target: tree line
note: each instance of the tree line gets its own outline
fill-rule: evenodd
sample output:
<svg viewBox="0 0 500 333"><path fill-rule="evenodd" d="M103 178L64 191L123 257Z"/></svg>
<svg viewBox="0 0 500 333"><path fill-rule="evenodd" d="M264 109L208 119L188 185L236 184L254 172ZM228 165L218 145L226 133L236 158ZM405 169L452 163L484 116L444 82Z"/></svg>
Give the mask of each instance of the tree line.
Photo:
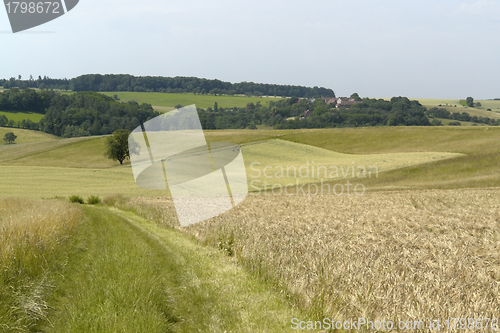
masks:
<svg viewBox="0 0 500 333"><path fill-rule="evenodd" d="M451 113L447 110L443 108L432 108L427 111L427 115L432 118L453 119L451 120L470 122L476 123L480 123L492 125L500 125L500 121L487 117L475 116L471 116L466 112L458 113L460 112L455 112Z"/></svg>
<svg viewBox="0 0 500 333"><path fill-rule="evenodd" d="M0 116L0 126L17 127L25 129L37 130L63 137L73 137L110 134L119 129L132 130L146 121L158 115L148 103L139 104L133 100L127 103L116 102L113 98L94 92L79 92L71 94L64 94L54 91L26 89L22 90L15 88L0 93L0 110L7 111L37 112L45 115L40 122L36 123L29 119L16 122L10 120L4 115Z"/></svg>
<svg viewBox="0 0 500 333"><path fill-rule="evenodd" d="M294 98L289 98L278 101L271 101L268 107L262 106L260 102L247 104L246 108L219 108L216 103L213 108L209 108L205 110L199 110L199 115L204 129L241 129L246 128L255 129L259 125L271 126L278 129L321 128L344 127L391 126L428 126L443 125L436 118L450 119L492 125L500 125L500 120L483 117L471 116L467 113L451 113L444 109L433 108L428 110L417 101L402 97L394 97L389 101L381 99L359 98L360 102L349 107L337 107L333 104L327 104L324 99L319 98L315 100ZM356 93L350 97L357 97Z"/></svg>
<svg viewBox="0 0 500 333"><path fill-rule="evenodd" d="M318 96L335 97L334 90L322 87L309 87L290 85L267 84L248 82L232 83L214 79L213 80L194 77L168 77L136 76L125 74L109 74L105 75L95 74L88 74L69 79L53 79L46 76L35 79L31 77L24 81L20 75L18 78L0 79L0 85L7 89L17 87L21 89L27 88L54 89L78 91L94 91L98 92L121 91L144 92L185 93L223 95L231 95L242 94L254 96L290 96L309 97Z"/></svg>
<svg viewBox="0 0 500 333"><path fill-rule="evenodd" d="M258 103L248 103L246 108L218 108L216 104L213 109L201 110L200 117L205 129L242 128L254 128L258 125L265 125L278 129L319 128L336 127L386 126L431 126L426 113L426 108L416 101L411 101L405 97L394 97L389 101L365 98L361 103L353 105L349 108L342 107L336 108L334 104L327 104L324 99L319 98L314 100L294 98L289 98L278 101L270 101L268 108Z"/></svg>
<svg viewBox="0 0 500 333"><path fill-rule="evenodd" d="M70 95L63 94L53 98L50 106L47 110L45 116L39 123L39 129L44 132L64 137L73 137L110 134L119 129L125 129L131 131L148 120L155 117L159 114L154 111L150 104L143 103L139 105L137 102L133 101L122 103L116 101L112 98L105 95L94 92L78 92Z"/></svg>
<svg viewBox="0 0 500 333"><path fill-rule="evenodd" d="M11 89L0 92L0 110L5 111L28 111L43 114L45 114L46 109L49 107L52 100L58 93L54 91L43 90L39 91L25 88L26 89L21 90L17 88Z"/></svg>
<svg viewBox="0 0 500 333"><path fill-rule="evenodd" d="M352 94L360 102L349 107L340 107L327 103L325 98L303 98L293 97L270 102L266 105L250 102L245 107L221 108L217 103L206 109L198 109L198 113L203 129L256 129L260 124L279 129L350 127L383 126L428 126L441 124L438 118L496 125L500 125L500 121L484 117L470 116L467 112L451 113L445 109L432 108L428 110L417 101L402 97L394 97L390 100L362 98ZM77 92L70 94L61 94L60 92L11 89L0 94L0 110L32 111L36 110L45 115L39 123L35 123L30 120L24 120L16 124L5 116L0 116L0 126L7 126L38 130L63 137L71 137L110 134L120 129L131 131L145 122L159 115L150 104L139 104L133 101L125 103L119 102L108 96L95 92Z"/></svg>

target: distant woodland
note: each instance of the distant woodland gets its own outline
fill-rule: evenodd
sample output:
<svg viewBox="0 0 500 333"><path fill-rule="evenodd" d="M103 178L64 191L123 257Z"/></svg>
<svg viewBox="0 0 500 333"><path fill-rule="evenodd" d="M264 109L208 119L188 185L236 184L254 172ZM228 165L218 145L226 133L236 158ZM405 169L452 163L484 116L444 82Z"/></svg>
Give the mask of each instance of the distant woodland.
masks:
<svg viewBox="0 0 500 333"><path fill-rule="evenodd" d="M293 97L269 102L269 106L250 102L243 108L219 108L216 102L213 107L197 110L203 128L208 130L217 129L255 129L260 125L280 129L388 126L441 126L441 119L452 119L451 125L460 125L460 121L496 125L500 125L500 121L484 117L470 116L467 112L452 113L442 108L433 108L428 110L417 101L402 97L393 97L390 101L379 99L361 98L353 93L358 103L347 107L336 107L331 98L303 98ZM132 130L147 121L159 115L150 104L139 104L133 101L124 103L97 92L75 92L71 94L66 94L56 91L11 88L0 93L0 111L36 112L45 115L38 123L28 120L15 123L4 115L0 116L0 126L17 127L41 131L63 137L73 137L110 134L119 129Z"/></svg>
<svg viewBox="0 0 500 333"><path fill-rule="evenodd" d="M55 79L40 76L36 79L32 77L23 80L21 75L16 78L0 79L0 85L7 89L16 87L21 89L28 88L51 89L78 91L92 91L99 92L120 91L143 92L184 93L206 94L221 95L219 94L232 95L241 94L255 96L284 96L311 97L316 96L335 97L334 91L330 89L317 87L308 87L288 85L266 84L249 82L233 83L221 81L216 79L212 80L193 77L155 77L149 76L141 77L125 74L110 74L106 75L94 74L89 74L70 79Z"/></svg>

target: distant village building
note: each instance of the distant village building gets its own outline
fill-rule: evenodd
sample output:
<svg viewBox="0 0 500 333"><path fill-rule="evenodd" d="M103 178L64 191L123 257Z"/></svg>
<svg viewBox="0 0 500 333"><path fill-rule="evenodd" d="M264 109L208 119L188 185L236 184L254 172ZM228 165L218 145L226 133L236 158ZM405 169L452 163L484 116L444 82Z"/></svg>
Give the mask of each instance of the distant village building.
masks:
<svg viewBox="0 0 500 333"><path fill-rule="evenodd" d="M305 110L304 113L304 114L303 118L307 118L311 116L312 114L313 113L309 110Z"/></svg>
<svg viewBox="0 0 500 333"><path fill-rule="evenodd" d="M352 98L342 97L338 97L336 101L336 106L337 108L342 107L349 107L353 105L358 103L362 103L362 101L356 101L356 100Z"/></svg>
<svg viewBox="0 0 500 333"><path fill-rule="evenodd" d="M323 98L323 99L327 105L332 104L336 104L337 101L336 98L332 97L325 97L327 98Z"/></svg>

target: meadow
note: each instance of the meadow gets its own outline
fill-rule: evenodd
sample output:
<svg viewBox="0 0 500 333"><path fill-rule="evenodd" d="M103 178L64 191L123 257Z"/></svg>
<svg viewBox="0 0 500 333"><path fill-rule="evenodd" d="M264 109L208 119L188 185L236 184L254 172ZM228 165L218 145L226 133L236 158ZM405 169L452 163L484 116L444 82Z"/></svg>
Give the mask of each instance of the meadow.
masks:
<svg viewBox="0 0 500 333"><path fill-rule="evenodd" d="M308 145L283 140L275 139L241 145L250 185L250 191L270 190L274 187L280 188L291 185L316 183L349 179L357 181L373 178L378 178L380 173L421 164L462 156L456 153L428 152L395 153L377 154L346 154Z"/></svg>
<svg viewBox="0 0 500 333"><path fill-rule="evenodd" d="M438 105L446 106L446 105L454 107L456 105L457 108L462 106L460 104L461 99L437 99L417 98L410 98L410 100L418 100L422 105L427 106L440 106ZM489 108L494 109L500 109L500 100L491 100L493 99L485 100L478 100L474 99L474 103L479 102L481 103L481 108L485 109ZM462 99L465 100L465 97Z"/></svg>
<svg viewBox="0 0 500 333"><path fill-rule="evenodd" d="M194 104L199 108L203 108L214 107L215 102L217 102L219 107L227 108L236 107L245 107L247 103L253 102L254 103L261 102L262 105L268 105L269 101L282 99L281 98L269 97L260 97L230 96L220 95L218 96L187 93L183 94L163 93L133 92L102 92L102 93L111 97L115 95L123 102L134 100L139 103L148 103L152 105L155 110L162 111L169 111L174 110L176 105L181 105L186 106Z"/></svg>
<svg viewBox="0 0 500 333"><path fill-rule="evenodd" d="M102 197L117 194L123 194L127 196L157 196L168 195L168 191L148 190L136 187L129 160L122 165L105 157L105 137L91 137L53 140L16 145L8 145L0 149L0 170L9 176L2 181L0 189L3 194L19 197L67 197L73 194L85 196L98 195ZM207 141L226 141L241 144L251 191L260 191L278 185L282 186L299 184L354 178L378 178L388 171L465 156L457 152L441 152L437 151L415 152L394 152L371 154L369 150L364 154L346 154L311 145L289 141L298 132L260 131L242 130L238 131L215 131L207 132ZM323 135L321 131L308 132ZM307 170L307 174L300 172L301 168ZM280 169L285 172L278 175ZM319 176L317 170L322 172Z"/></svg>
<svg viewBox="0 0 500 333"><path fill-rule="evenodd" d="M0 127L0 139L2 139L0 142L0 146L6 144L3 138L7 132L13 132L17 137L15 141L15 144L11 145L7 144L6 146L19 147L19 144L28 143L50 141L59 139L57 137L43 132L34 131L16 128Z"/></svg>
<svg viewBox="0 0 500 333"><path fill-rule="evenodd" d="M294 184L298 178L299 184L330 180L334 182L346 178L358 178L359 168L353 177L352 166L366 168L366 177L361 180L367 190L419 188L452 188L500 186L500 176L497 171L500 162L498 137L500 129L495 127L433 127L419 128L413 127L304 130L273 131L245 130L205 131L207 142L232 142L241 145L250 185L254 182L250 190L259 191L265 187L263 183L284 185ZM39 198L66 197L73 194L106 196L116 194L122 194L128 197L137 196L165 196L169 193L136 187L128 159L121 165L105 157L104 137L95 137L60 139L38 132L24 131L33 135L24 138L41 141L21 144L5 145L0 148L0 169L8 176L0 184L2 195ZM286 175L286 168L294 167L298 174L300 167L308 167L311 172L313 164L316 171L320 167L328 167L328 178L323 171L320 177L311 173L305 177L295 177L291 170ZM280 166L285 170L284 175L276 174ZM331 174L332 168L336 168L336 174ZM374 167L370 178L369 168ZM268 174L262 174L267 166ZM378 176L374 173L378 168ZM269 171L273 171L269 179Z"/></svg>
<svg viewBox="0 0 500 333"><path fill-rule="evenodd" d="M40 121L44 116L43 114L28 112L24 112L4 111L0 111L0 116L5 115L9 120L13 120L17 124L18 121L27 120L31 120L36 123Z"/></svg>
<svg viewBox="0 0 500 333"><path fill-rule="evenodd" d="M430 108L434 107L447 109L451 113L457 112L461 113L466 111L470 116L487 117L494 119L500 119L500 100L474 100L475 103L480 102L482 107L466 107L460 104L460 100L448 99L426 99L410 98L410 100L417 100L424 106ZM489 108L492 111L488 111Z"/></svg>

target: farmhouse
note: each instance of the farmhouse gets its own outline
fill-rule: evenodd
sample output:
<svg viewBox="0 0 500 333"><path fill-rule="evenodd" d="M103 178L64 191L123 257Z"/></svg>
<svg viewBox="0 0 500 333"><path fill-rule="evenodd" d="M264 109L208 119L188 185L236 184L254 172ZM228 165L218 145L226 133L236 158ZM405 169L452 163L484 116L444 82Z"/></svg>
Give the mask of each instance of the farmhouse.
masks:
<svg viewBox="0 0 500 333"><path fill-rule="evenodd" d="M354 99L353 98L339 97L336 101L336 106L337 108L342 107L349 107L353 105L358 103L362 103L362 101L357 101Z"/></svg>
<svg viewBox="0 0 500 333"><path fill-rule="evenodd" d="M326 104L336 104L337 100L336 98L332 97L327 97L322 99L324 100Z"/></svg>

